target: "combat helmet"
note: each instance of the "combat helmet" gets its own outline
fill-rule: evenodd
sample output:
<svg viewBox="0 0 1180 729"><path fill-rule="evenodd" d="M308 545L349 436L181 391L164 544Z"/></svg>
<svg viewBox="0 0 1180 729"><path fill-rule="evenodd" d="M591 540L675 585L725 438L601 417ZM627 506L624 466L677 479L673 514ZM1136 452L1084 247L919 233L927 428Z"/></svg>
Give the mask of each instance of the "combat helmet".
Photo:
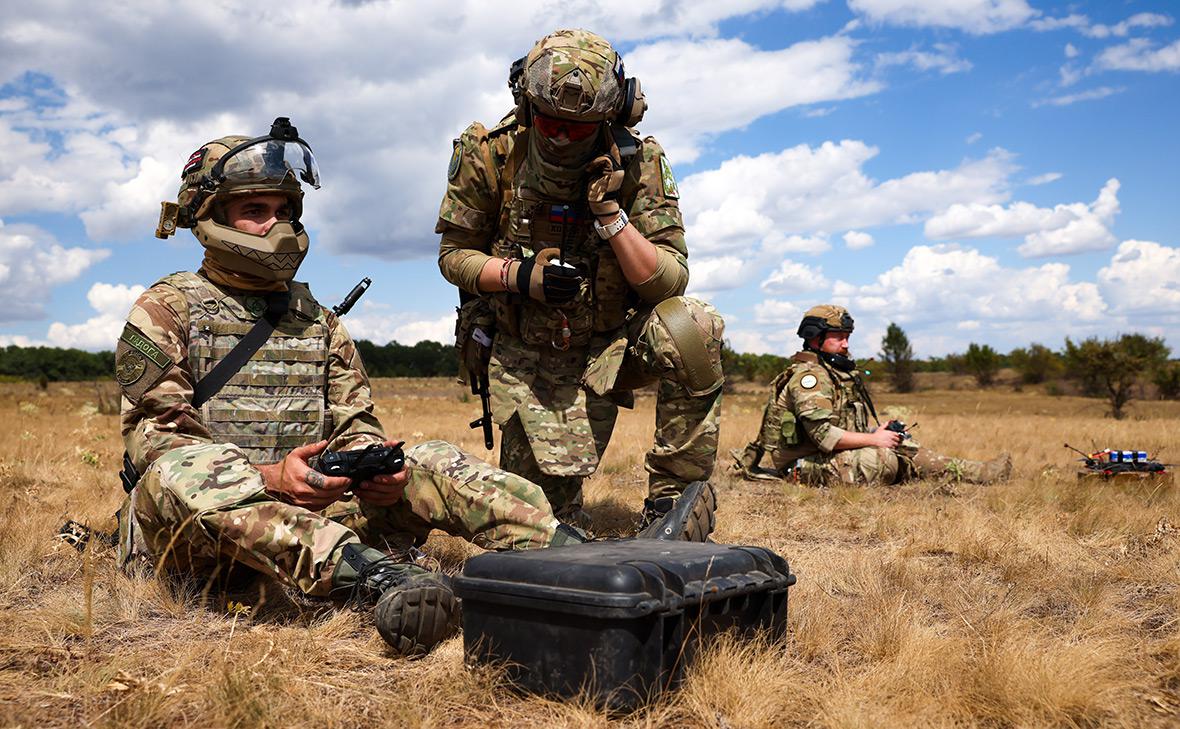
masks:
<svg viewBox="0 0 1180 729"><path fill-rule="evenodd" d="M811 307L806 311L797 331L797 335L806 341L831 332L846 332L851 333L854 329L854 321L846 308L828 303Z"/></svg>
<svg viewBox="0 0 1180 729"><path fill-rule="evenodd" d="M298 136L298 131L285 116L273 122L269 134L259 137L227 136L208 142L190 156L181 173L182 181L176 203L163 202L157 237L168 238L179 227L190 228L204 247L224 265L234 271L272 281L287 281L293 277L308 249L308 236L301 222L303 191L301 182L318 189L320 184L319 170L310 146ZM232 197L249 194L278 194L287 197L291 210L291 221L276 222L265 235L254 235L229 226L223 215L223 204Z"/></svg>
<svg viewBox="0 0 1180 729"><path fill-rule="evenodd" d="M517 60L512 66L509 83L518 105L517 119L528 126L533 109L546 116L586 122L614 121L629 127L639 123L647 107L638 79L626 77L621 55L602 37L589 30L557 30L539 40L525 57Z"/></svg>

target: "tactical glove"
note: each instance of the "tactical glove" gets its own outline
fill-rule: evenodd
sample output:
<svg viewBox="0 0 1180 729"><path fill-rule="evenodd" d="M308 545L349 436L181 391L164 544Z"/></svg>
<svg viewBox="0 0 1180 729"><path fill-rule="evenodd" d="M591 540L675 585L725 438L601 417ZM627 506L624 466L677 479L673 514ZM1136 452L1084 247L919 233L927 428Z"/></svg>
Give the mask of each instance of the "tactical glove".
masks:
<svg viewBox="0 0 1180 729"><path fill-rule="evenodd" d="M626 172L618 165L613 156L604 154L597 157L590 162L587 169L589 178L587 198L591 212L596 216L609 216L618 213L620 209L618 198Z"/></svg>
<svg viewBox="0 0 1180 729"><path fill-rule="evenodd" d="M516 285L519 292L527 293L530 297L545 303L557 305L568 303L578 294L583 280L578 269L574 267L550 262L559 255L557 249L546 249L520 263L516 272Z"/></svg>

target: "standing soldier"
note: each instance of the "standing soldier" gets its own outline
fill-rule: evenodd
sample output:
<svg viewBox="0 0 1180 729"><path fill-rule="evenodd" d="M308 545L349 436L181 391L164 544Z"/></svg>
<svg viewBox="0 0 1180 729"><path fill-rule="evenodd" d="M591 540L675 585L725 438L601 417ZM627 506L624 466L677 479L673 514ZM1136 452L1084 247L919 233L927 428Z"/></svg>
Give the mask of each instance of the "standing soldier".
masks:
<svg viewBox="0 0 1180 729"><path fill-rule="evenodd" d="M132 308L116 351L116 377L122 389L122 431L126 448L124 483L129 495L120 512L120 560L142 557L163 568L213 576L237 565L268 574L310 596L346 598L374 608L378 630L397 653L424 652L457 629L458 606L447 578L386 556L422 542L433 527L461 536L487 549L526 549L582 541L575 530L558 522L539 487L481 461L440 440L423 443L407 450L404 470L357 483L317 472L314 458L325 452L389 444L374 413L368 379L354 344L337 316L317 303L306 285L292 280L310 243L301 221L303 183L319 188L319 173L311 150L284 117L263 137L224 136L201 147L185 164L178 203L165 203L157 235L165 237L188 226L206 250L200 270L169 275L143 293Z"/></svg>
<svg viewBox="0 0 1180 729"><path fill-rule="evenodd" d="M875 408L849 354L848 342L854 328L853 317L841 306L821 305L808 309L797 332L804 341L804 349L793 356L791 365L774 380L758 437L742 453L734 452L734 468L746 478L762 478L787 472L798 463L798 474L809 483L828 485L836 484L887 485L920 478L950 478L985 484L1008 479L1013 465L1007 452L988 462L946 457L919 446L908 435L879 425L870 430L869 417L876 419ZM758 467L765 453L770 452L777 474Z"/></svg>
<svg viewBox="0 0 1180 729"><path fill-rule="evenodd" d="M596 471L616 421L618 407L633 407L635 388L658 381L655 441L645 460L650 489L644 511L645 524L667 512L689 485L708 479L715 463L720 412L722 319L710 305L682 295L688 282L687 253L675 177L659 143L632 131L647 107L637 79L626 77L621 57L604 38L585 30L560 30L541 39L526 56L513 64L509 81L518 106L491 129L473 122L455 142L436 231L441 233L439 264L444 277L461 289L460 346L489 358L492 413L502 432L501 465L541 485L557 513L584 522L582 481ZM705 498L696 512L693 538L704 539L712 529L713 488L705 483Z"/></svg>

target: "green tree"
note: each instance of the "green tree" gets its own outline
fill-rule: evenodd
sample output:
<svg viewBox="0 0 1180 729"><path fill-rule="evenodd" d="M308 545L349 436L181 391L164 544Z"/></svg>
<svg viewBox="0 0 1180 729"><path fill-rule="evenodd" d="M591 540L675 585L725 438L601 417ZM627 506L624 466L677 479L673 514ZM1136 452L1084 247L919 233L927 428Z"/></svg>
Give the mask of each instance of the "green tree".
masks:
<svg viewBox="0 0 1180 729"><path fill-rule="evenodd" d="M1159 367L1153 380L1157 387L1159 392L1159 396L1163 399L1180 399L1180 362L1171 362Z"/></svg>
<svg viewBox="0 0 1180 729"><path fill-rule="evenodd" d="M1019 371L1022 381L1027 384L1039 384L1059 375L1062 371L1063 367L1061 356L1043 345L1034 342L1027 349L1019 348L1012 351L1009 355L1009 359L1013 366Z"/></svg>
<svg viewBox="0 0 1180 729"><path fill-rule="evenodd" d="M987 387L991 385L1002 363L1000 355L989 345L978 345L972 342L962 357L962 364L966 371L975 377L978 384L982 387Z"/></svg>
<svg viewBox="0 0 1180 729"><path fill-rule="evenodd" d="M912 348L907 336L901 328L895 323L890 323L881 344L882 351L880 356L884 363L895 391L905 393L912 392L914 388L914 358Z"/></svg>
<svg viewBox="0 0 1180 729"><path fill-rule="evenodd" d="M1124 415L1124 408L1132 397L1133 388L1141 377L1158 372L1166 363L1170 351L1161 338L1149 338L1140 334L1125 334L1114 340L1100 340L1094 336L1075 345L1068 337L1066 341L1065 361L1070 375L1082 381L1085 389L1100 392L1106 396L1111 406L1111 417L1121 419Z"/></svg>

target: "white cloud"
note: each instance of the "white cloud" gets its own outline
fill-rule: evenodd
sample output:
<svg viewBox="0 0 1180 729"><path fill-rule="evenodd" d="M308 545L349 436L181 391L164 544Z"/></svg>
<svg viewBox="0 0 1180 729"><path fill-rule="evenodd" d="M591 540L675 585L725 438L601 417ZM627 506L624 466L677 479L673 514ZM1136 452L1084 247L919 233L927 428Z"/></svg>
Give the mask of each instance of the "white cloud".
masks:
<svg viewBox="0 0 1180 729"><path fill-rule="evenodd" d="M1014 323L1066 321L1094 322L1104 316L1106 307L1094 283L1069 281L1069 266L1061 263L1047 263L1033 268L1006 268L996 259L969 248L942 244L931 246L916 246L907 253L901 264L882 273L870 285L856 286L838 282L833 293L848 298L856 311L887 311L889 317L902 323L950 326L962 321L982 321L991 327Z"/></svg>
<svg viewBox="0 0 1180 729"><path fill-rule="evenodd" d="M887 68L893 66L909 66L920 71L936 71L943 75L967 71L973 67L970 61L958 57L955 45L939 43L934 45L934 51L924 51L913 48L906 51L881 53L877 55L875 62L878 68Z"/></svg>
<svg viewBox="0 0 1180 729"><path fill-rule="evenodd" d="M1115 87L1104 86L1082 92L1041 99L1033 102L1031 106L1036 107L1048 105L1055 106L1067 106L1078 102L1102 99L1120 93L1126 89L1122 87Z"/></svg>
<svg viewBox="0 0 1180 729"><path fill-rule="evenodd" d="M907 26L954 28L972 34L989 34L1018 27L1037 16L1038 12L1029 6L1025 0L849 0L849 7L873 22Z"/></svg>
<svg viewBox="0 0 1180 729"><path fill-rule="evenodd" d="M1119 181L1113 178L1108 180L1093 203L1058 204L1052 208L1041 208L1026 202L1018 202L1005 206L973 203L953 205L925 222L925 234L931 239L941 239L1025 236L1025 242L1017 249L1025 257L1067 254L1107 248L1117 241L1109 229L1119 211L1118 193Z"/></svg>
<svg viewBox="0 0 1180 729"><path fill-rule="evenodd" d="M780 326L784 325L797 326L802 317L804 309L791 302L778 299L766 299L755 306L755 323L759 324Z"/></svg>
<svg viewBox="0 0 1180 729"><path fill-rule="evenodd" d="M1035 176L1027 180L1025 184L1032 186L1037 186L1050 183L1060 179L1063 177L1062 173L1056 172L1050 172Z"/></svg>
<svg viewBox="0 0 1180 729"><path fill-rule="evenodd" d="M874 242L874 238L870 234L853 230L845 233L843 239L847 247L852 250L860 250L872 246Z"/></svg>
<svg viewBox="0 0 1180 729"><path fill-rule="evenodd" d="M976 131L967 136L965 139L966 144L970 145L974 144L983 138L983 133Z"/></svg>
<svg viewBox="0 0 1180 729"><path fill-rule="evenodd" d="M1149 241L1129 240L1122 242L1108 265L1099 270L1097 279L1105 297L1114 309L1126 315L1147 316L1159 325L1161 317L1173 323L1180 323L1180 250Z"/></svg>
<svg viewBox="0 0 1180 729"><path fill-rule="evenodd" d="M389 305L370 302L365 302L359 311L352 312L345 319L346 328L354 339L366 339L380 345L394 341L404 345L411 346L421 341L432 341L446 344L454 342L455 315L453 311L441 315L399 314Z"/></svg>
<svg viewBox="0 0 1180 729"><path fill-rule="evenodd" d="M1125 20L1113 25L1095 24L1084 28L1082 32L1089 37L1102 39L1110 37L1125 37L1133 30L1141 28L1169 27L1173 21L1169 16L1155 13L1143 12L1131 16Z"/></svg>
<svg viewBox="0 0 1180 729"><path fill-rule="evenodd" d="M1158 48L1151 40L1143 38L1135 38L1123 44L1104 49L1097 57L1094 64L1095 68L1102 70L1125 70L1155 72L1168 71L1180 71L1180 39L1166 46Z"/></svg>
<svg viewBox="0 0 1180 729"><path fill-rule="evenodd" d="M108 257L111 251L103 249L68 248L63 246L49 233L35 226L22 224L6 225L0 220L0 323L41 318L53 287L74 280L92 265Z"/></svg>
<svg viewBox="0 0 1180 729"><path fill-rule="evenodd" d="M690 266L689 290L692 295L700 295L723 290L738 288L753 278L760 268L756 262L748 258L729 255L725 256L694 258Z"/></svg>
<svg viewBox="0 0 1180 729"><path fill-rule="evenodd" d="M1065 57L1070 59L1075 58L1081 53L1072 43L1067 43L1064 49L1064 53Z"/></svg>
<svg viewBox="0 0 1180 729"><path fill-rule="evenodd" d="M822 275L822 269L818 268L814 269L803 264L786 259L782 261L779 265L761 284L761 289L765 292L773 294L793 294L810 292L827 288L831 283Z"/></svg>
<svg viewBox="0 0 1180 729"><path fill-rule="evenodd" d="M87 294L87 299L97 315L80 324L71 325L60 322L51 323L47 333L47 340L52 346L93 350L113 350L125 323L127 315L135 301L145 289L142 285L109 284L100 282L93 284Z"/></svg>
<svg viewBox="0 0 1180 729"><path fill-rule="evenodd" d="M1001 149L992 150L984 159L968 160L951 170L922 171L879 182L865 174L863 167L879 150L860 141L845 140L812 147L804 145L751 157L743 155L727 160L715 169L690 175L681 182L682 204L693 250L712 255L761 250L783 250L802 247L827 248L826 233L836 230L915 222L924 216L958 202L995 203L1006 199L1008 178L1015 168L1010 154Z"/></svg>
<svg viewBox="0 0 1180 729"><path fill-rule="evenodd" d="M812 41L803 41L781 50L761 50L738 39L668 40L641 46L627 54L628 71L642 78L643 88L651 106L644 122L645 131L657 133L673 161L694 161L708 136L743 127L761 116L792 107L858 97L878 91L880 84L857 77L861 68L851 60L856 41L846 36L835 36Z"/></svg>

